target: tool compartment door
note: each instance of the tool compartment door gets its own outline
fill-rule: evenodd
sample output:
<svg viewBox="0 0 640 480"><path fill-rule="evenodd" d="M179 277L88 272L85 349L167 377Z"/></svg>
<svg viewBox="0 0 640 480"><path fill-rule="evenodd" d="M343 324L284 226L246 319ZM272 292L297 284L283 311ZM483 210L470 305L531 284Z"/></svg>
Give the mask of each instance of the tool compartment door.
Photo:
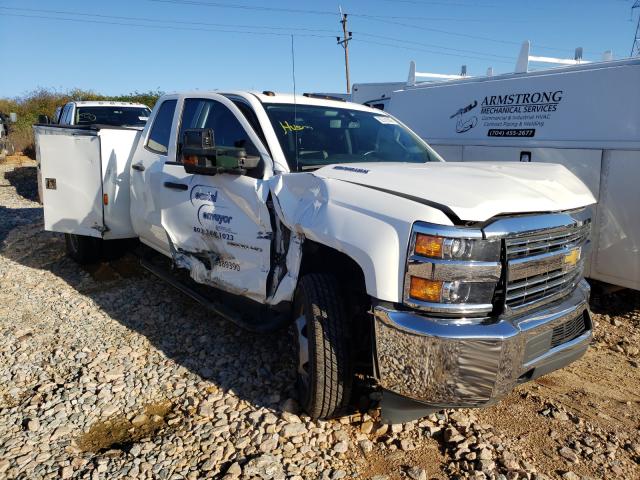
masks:
<svg viewBox="0 0 640 480"><path fill-rule="evenodd" d="M102 179L100 138L95 131L66 129L53 127L36 127L37 153L42 184L45 226L46 230L101 238L104 227L102 191Z"/></svg>

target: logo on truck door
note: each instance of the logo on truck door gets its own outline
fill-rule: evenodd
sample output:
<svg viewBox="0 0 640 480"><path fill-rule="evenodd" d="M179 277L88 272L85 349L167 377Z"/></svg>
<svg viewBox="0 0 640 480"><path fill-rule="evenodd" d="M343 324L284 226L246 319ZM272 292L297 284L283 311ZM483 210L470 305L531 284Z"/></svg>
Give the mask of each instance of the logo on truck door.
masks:
<svg viewBox="0 0 640 480"><path fill-rule="evenodd" d="M205 205L200 206L198 210L198 220L200 225L204 226L217 225L215 226L225 225L229 225L233 218L232 216L218 213L217 208L213 205Z"/></svg>
<svg viewBox="0 0 640 480"><path fill-rule="evenodd" d="M212 204L218 202L218 190L214 188L204 185L196 185L191 189L190 198L192 205L202 202Z"/></svg>

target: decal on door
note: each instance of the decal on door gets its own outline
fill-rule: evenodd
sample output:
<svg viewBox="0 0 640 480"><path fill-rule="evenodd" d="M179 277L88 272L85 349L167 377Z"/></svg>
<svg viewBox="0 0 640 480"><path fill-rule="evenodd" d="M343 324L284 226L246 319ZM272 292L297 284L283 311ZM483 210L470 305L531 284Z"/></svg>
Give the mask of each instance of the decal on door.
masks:
<svg viewBox="0 0 640 480"><path fill-rule="evenodd" d="M193 226L193 231L203 236L219 240L233 241L237 233L232 229L233 217L228 210L228 208L223 202L218 189L204 185L196 185L191 189L190 196L190 200L192 205L197 208L196 215L198 224Z"/></svg>
<svg viewBox="0 0 640 480"><path fill-rule="evenodd" d="M195 185L191 190L190 194L190 198L192 205L195 205L202 202L212 204L217 202L218 198L218 190L214 188L204 185Z"/></svg>

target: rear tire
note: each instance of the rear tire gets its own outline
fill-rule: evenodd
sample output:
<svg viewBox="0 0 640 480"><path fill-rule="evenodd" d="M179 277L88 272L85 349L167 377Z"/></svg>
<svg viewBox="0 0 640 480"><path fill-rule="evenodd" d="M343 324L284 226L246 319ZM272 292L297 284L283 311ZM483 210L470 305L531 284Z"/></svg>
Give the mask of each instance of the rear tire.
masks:
<svg viewBox="0 0 640 480"><path fill-rule="evenodd" d="M69 257L70 257L78 263L84 265L98 262L102 256L102 240L98 238L65 233L65 239L66 251Z"/></svg>
<svg viewBox="0 0 640 480"><path fill-rule="evenodd" d="M313 418L327 419L344 414L349 403L353 379L352 356L349 341L349 327L342 297L338 288L337 277L325 274L308 274L300 279L296 293L294 305L298 361L298 386L300 405Z"/></svg>
<svg viewBox="0 0 640 480"><path fill-rule="evenodd" d="M102 240L102 252L101 256L103 260L107 261L111 261L116 260L122 257L129 249L132 243L130 239L119 239L115 240Z"/></svg>

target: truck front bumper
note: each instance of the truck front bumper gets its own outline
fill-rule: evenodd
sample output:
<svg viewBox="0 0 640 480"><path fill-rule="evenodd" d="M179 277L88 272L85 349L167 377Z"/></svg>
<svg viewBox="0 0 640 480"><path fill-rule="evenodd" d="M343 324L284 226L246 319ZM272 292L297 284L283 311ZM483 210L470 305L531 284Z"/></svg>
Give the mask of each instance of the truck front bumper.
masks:
<svg viewBox="0 0 640 480"><path fill-rule="evenodd" d="M511 318L500 318L492 323L459 325L447 324L412 311L399 311L378 306L374 308L377 380L385 390L435 408L477 407L493 403L508 394L515 385L533 379L564 366L580 358L586 351L592 338L592 323L588 307L589 287L584 279L573 292L562 300Z"/></svg>

